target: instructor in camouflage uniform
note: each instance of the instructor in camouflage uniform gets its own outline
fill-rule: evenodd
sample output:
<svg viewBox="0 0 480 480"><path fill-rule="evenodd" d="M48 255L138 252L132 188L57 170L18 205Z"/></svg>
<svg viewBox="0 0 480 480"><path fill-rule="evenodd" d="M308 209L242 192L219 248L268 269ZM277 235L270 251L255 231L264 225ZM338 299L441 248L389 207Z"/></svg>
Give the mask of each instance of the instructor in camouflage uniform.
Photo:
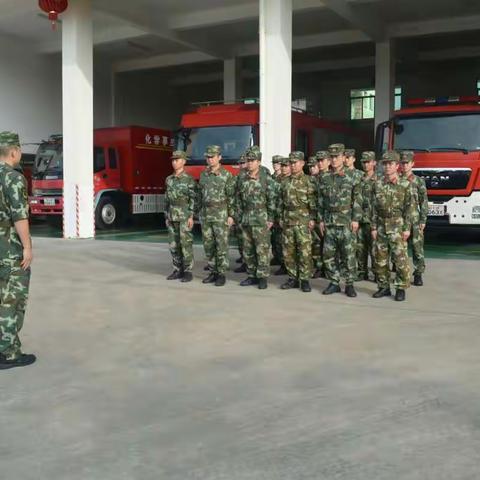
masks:
<svg viewBox="0 0 480 480"><path fill-rule="evenodd" d="M165 201L166 221L169 237L170 252L172 256L174 270L167 278L167 280L181 279L182 282L190 282L192 279L192 272L194 263L193 250L193 236L192 231L194 223L193 216L194 216L196 195L196 183L192 176L188 175L184 170L187 157L185 151L175 151L172 155L171 160L174 173L166 178L166 190Z"/></svg>
<svg viewBox="0 0 480 480"><path fill-rule="evenodd" d="M270 175L263 175L260 169L261 153L258 148L252 148L246 152L247 166L247 174L240 176L237 192L237 203L236 222L241 224L243 237L244 253L248 277L239 284L242 286L258 285L258 289L266 289L270 270L270 229L272 228L275 214L275 182Z"/></svg>
<svg viewBox="0 0 480 480"><path fill-rule="evenodd" d="M344 266L345 286L345 292L348 297L357 297L354 287L354 282L356 278L356 235L361 217L361 209L359 201L359 194L357 186L352 175L346 174L344 170L344 154L345 148L343 144L334 144L329 146L329 150L333 171L323 176L319 184L318 197L318 220L322 234L325 238L324 243L324 259L327 277L331 282L323 292L324 296L340 292L340 279L342 266Z"/></svg>
<svg viewBox="0 0 480 480"><path fill-rule="evenodd" d="M7 369L29 365L36 361L35 355L22 353L19 333L23 326L28 296L31 271L30 266L33 258L28 219L27 184L22 174L14 169L20 165L21 151L18 134L11 132L0 132L0 139L0 369Z"/></svg>
<svg viewBox="0 0 480 480"><path fill-rule="evenodd" d="M312 275L312 278L319 278L321 275L322 249L322 236L318 224L315 225L311 232L312 236L312 257L314 272ZM308 165L310 177L316 193L318 189L319 175L320 170L318 162L316 155L314 156L310 156L307 162Z"/></svg>
<svg viewBox="0 0 480 480"><path fill-rule="evenodd" d="M303 172L304 163L304 153L299 151L293 151L289 157L292 175L282 183L279 198L280 223L282 228L284 261L289 278L280 288L284 289L299 288L304 292L311 292L311 287L309 281L312 275L311 238L311 230L315 227L316 207L315 190L311 181Z"/></svg>
<svg viewBox="0 0 480 480"><path fill-rule="evenodd" d="M401 178L398 173L399 154L395 151L385 151L382 156L384 177L375 181L372 191L372 216L371 221L372 237L376 244L376 261L378 290L372 297L379 298L391 295L390 284L390 274L388 266L390 250L396 269L396 275L394 285L396 289L395 301L405 301L405 290L410 286L410 271L407 250L407 243L412 227L413 200L411 187L408 181Z"/></svg>
<svg viewBox="0 0 480 480"><path fill-rule="evenodd" d="M207 161L207 167L201 174L199 182L199 194L198 198L204 248L207 259L212 268L212 272L204 279L203 283L214 283L216 287L226 285L225 273L229 266L228 245L229 231L234 222L235 181L233 175L221 166L221 146L211 145L206 148L205 156Z"/></svg>
<svg viewBox="0 0 480 480"><path fill-rule="evenodd" d="M371 201L373 185L377 178L375 174L376 160L374 151L366 151L362 153L361 160L364 172L365 172L359 186L360 192L360 197L362 212L359 229L357 236L357 253L358 275L358 280L369 280L368 265L370 257L372 270L375 278L376 274L374 248L374 244L371 234Z"/></svg>
<svg viewBox="0 0 480 480"><path fill-rule="evenodd" d="M423 280L422 276L425 270L424 239L424 234L428 213L428 200L426 184L423 178L417 176L413 173L414 159L414 151L402 151L400 154L401 169L402 177L410 183L412 190L413 202L414 206L413 211L411 235L409 239L409 243L412 249L412 253L414 270L413 275L414 279L413 284L416 286L423 286Z"/></svg>

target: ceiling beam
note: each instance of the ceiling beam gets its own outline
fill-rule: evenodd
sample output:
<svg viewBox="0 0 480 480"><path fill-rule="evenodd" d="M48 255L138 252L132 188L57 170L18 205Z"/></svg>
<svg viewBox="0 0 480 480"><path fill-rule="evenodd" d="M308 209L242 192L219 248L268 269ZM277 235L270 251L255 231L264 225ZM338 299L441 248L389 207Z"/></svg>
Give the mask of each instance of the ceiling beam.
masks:
<svg viewBox="0 0 480 480"><path fill-rule="evenodd" d="M357 28L367 35L368 35L371 40L378 41L384 40L386 35L385 26L381 19L376 17L361 10L361 8L353 6L352 3L346 0L323 0L323 2L327 7L345 20L349 22L352 26Z"/></svg>

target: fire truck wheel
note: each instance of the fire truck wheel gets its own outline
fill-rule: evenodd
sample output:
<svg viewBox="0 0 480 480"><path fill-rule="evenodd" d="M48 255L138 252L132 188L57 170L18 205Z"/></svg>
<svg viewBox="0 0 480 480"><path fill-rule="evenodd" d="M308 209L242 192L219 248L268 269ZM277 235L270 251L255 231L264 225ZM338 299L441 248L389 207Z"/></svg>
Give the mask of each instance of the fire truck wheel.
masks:
<svg viewBox="0 0 480 480"><path fill-rule="evenodd" d="M95 216L96 224L99 229L104 229L113 228L116 224L118 220L118 207L114 199L110 197L106 196L101 198L98 204L96 209Z"/></svg>

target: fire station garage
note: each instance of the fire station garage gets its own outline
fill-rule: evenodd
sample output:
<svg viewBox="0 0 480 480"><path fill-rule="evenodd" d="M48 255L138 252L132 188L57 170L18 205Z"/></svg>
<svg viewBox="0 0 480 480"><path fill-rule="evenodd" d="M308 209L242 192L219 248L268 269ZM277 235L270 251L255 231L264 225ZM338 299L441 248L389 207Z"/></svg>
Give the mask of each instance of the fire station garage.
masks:
<svg viewBox="0 0 480 480"><path fill-rule="evenodd" d="M18 131L22 145L24 172L28 180L34 255L29 302L21 335L24 349L39 356L32 367L2 371L0 381L0 454L2 477L24 479L163 479L468 480L478 478L480 466L479 302L477 289L480 252L480 1L469 0L0 0L0 131ZM164 178L171 173L170 154L177 145L193 155L215 140L232 153L223 160L234 170L240 147L260 144L263 164L271 170L271 156L297 149L309 154L339 142L361 150L414 149L416 172L425 179L429 195L424 286L408 288L407 302L371 298L376 289L374 282L358 281L358 298L320 295L328 280L312 279L312 293L278 288L285 279L271 275L267 291L238 286L244 275L233 272L238 251L232 241L226 285L222 288L202 284L206 260L196 226L194 282L166 282L172 264L163 217ZM307 125L296 120L295 114L310 118Z"/></svg>

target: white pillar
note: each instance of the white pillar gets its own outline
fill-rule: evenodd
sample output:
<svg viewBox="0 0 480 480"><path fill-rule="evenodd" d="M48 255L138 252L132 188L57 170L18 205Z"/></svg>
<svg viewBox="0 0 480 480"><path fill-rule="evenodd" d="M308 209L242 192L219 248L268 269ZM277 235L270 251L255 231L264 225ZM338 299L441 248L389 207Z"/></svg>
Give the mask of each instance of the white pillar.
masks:
<svg viewBox="0 0 480 480"><path fill-rule="evenodd" d="M259 27L260 55L260 146L263 154L262 163L271 169L271 157L276 154L287 155L291 149L291 114L292 92L292 0L260 0L260 23Z"/></svg>
<svg viewBox="0 0 480 480"><path fill-rule="evenodd" d="M64 184L64 238L94 238L93 156L93 42L91 0L76 0L69 3L69 7L63 16L62 31L63 112Z"/></svg>
<svg viewBox="0 0 480 480"><path fill-rule="evenodd" d="M224 60L224 74L223 78L224 82L224 103L232 103L236 100L241 98L241 59L237 57Z"/></svg>
<svg viewBox="0 0 480 480"><path fill-rule="evenodd" d="M394 46L391 40L376 43L375 81L375 129L379 123L389 120L392 116L394 109L395 70L395 61Z"/></svg>

